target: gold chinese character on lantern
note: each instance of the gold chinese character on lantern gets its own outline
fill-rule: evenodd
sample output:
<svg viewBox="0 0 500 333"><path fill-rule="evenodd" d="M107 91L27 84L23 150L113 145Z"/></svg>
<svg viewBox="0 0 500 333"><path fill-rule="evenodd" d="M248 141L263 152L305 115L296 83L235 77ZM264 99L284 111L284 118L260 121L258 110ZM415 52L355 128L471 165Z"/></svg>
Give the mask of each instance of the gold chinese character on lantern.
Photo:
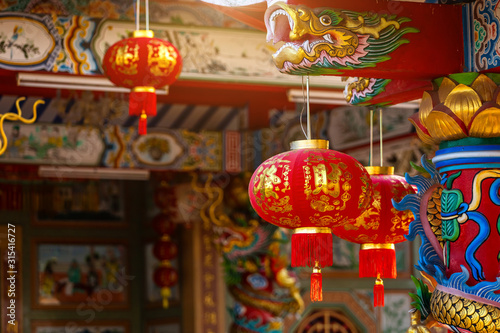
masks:
<svg viewBox="0 0 500 333"><path fill-rule="evenodd" d="M135 45L132 49L129 45L125 45L116 49L116 55L115 62L118 67L117 70L123 74L128 75L133 75L137 74L138 70L138 65L137 67L138 59L138 45Z"/></svg>
<svg viewBox="0 0 500 333"><path fill-rule="evenodd" d="M173 48L169 45L165 45L156 41L152 41L147 45L148 49L148 60L149 70L154 74L159 76L164 75L170 73L177 63L177 54Z"/></svg>

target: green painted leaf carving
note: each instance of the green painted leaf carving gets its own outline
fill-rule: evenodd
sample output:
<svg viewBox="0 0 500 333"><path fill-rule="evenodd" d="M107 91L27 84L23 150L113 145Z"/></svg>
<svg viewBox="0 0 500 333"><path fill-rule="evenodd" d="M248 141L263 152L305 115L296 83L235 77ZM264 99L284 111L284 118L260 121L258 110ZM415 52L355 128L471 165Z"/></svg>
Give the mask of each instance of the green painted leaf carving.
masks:
<svg viewBox="0 0 500 333"><path fill-rule="evenodd" d="M461 191L455 189L453 190L444 190L441 197L442 233L442 239L450 241L456 241L460 234L460 227L457 218L447 219L447 215L456 214L459 207L463 202L463 195Z"/></svg>
<svg viewBox="0 0 500 333"><path fill-rule="evenodd" d="M443 213L450 213L456 211L461 203L463 202L463 196L460 190L454 189L452 190L443 190L443 192L441 198L441 208Z"/></svg>

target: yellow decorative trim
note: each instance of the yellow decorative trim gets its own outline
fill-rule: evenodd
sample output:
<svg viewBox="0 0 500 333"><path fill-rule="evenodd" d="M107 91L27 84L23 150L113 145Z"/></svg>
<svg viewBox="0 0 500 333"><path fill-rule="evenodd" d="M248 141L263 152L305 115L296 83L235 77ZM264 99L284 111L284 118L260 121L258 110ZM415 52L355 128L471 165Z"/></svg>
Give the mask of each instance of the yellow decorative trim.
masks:
<svg viewBox="0 0 500 333"><path fill-rule="evenodd" d="M315 273L321 273L321 268L317 266L314 267L312 272Z"/></svg>
<svg viewBox="0 0 500 333"><path fill-rule="evenodd" d="M325 140L297 140L290 143L291 150L298 149L303 149L307 148L311 149L328 149L329 147L329 141Z"/></svg>
<svg viewBox="0 0 500 333"><path fill-rule="evenodd" d="M390 249L394 250L395 249L395 245L392 243L382 243L378 244L372 243L368 243L364 244L361 244L361 250L383 249Z"/></svg>
<svg viewBox="0 0 500 333"><path fill-rule="evenodd" d="M325 233L332 233L331 229L327 227L302 227L304 228L299 228L295 229L294 233L297 234L306 234Z"/></svg>
<svg viewBox="0 0 500 333"><path fill-rule="evenodd" d="M383 285L383 281L382 279L378 277L375 282L375 285L382 285L383 287L384 283Z"/></svg>
<svg viewBox="0 0 500 333"><path fill-rule="evenodd" d="M6 113L0 116L0 133L1 137L0 148L0 156L6 151L8 145L8 141L3 127L5 120L16 121L20 121L27 124L31 124L35 122L37 115L36 109L39 104L43 104L46 103L42 100L38 100L34 103L33 108L33 117L30 119L23 118L21 115L22 111L20 107L20 102L26 99L25 97L19 97L16 101L17 114L13 113Z"/></svg>
<svg viewBox="0 0 500 333"><path fill-rule="evenodd" d="M390 166L365 166L365 168L370 175L394 175L394 167Z"/></svg>
<svg viewBox="0 0 500 333"><path fill-rule="evenodd" d="M134 92L144 92L155 93L155 89L154 87L142 86L137 86L139 87L135 87L131 90Z"/></svg>
<svg viewBox="0 0 500 333"><path fill-rule="evenodd" d="M135 30L133 33L133 37L135 38L142 37L153 38L154 36L154 32L151 30Z"/></svg>

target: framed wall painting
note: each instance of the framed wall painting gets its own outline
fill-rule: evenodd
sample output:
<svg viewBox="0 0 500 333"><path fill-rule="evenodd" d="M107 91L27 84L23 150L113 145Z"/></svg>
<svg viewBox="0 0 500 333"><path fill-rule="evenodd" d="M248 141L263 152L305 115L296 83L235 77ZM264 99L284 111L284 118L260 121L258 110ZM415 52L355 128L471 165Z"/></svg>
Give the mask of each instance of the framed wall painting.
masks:
<svg viewBox="0 0 500 333"><path fill-rule="evenodd" d="M0 268L2 279L0 279L0 313L1 317L0 322L0 333L23 332L23 324L22 281L21 269L22 265L22 231L21 227L17 225L8 224L6 225L0 225Z"/></svg>
<svg viewBox="0 0 500 333"><path fill-rule="evenodd" d="M33 260L32 273L32 308L53 309L78 309L83 313L87 309L92 310L91 305L96 304L101 308L127 308L129 299L128 290L134 276L129 275L129 265L126 242L111 240L98 241L94 240L40 239L32 239L32 256Z"/></svg>
<svg viewBox="0 0 500 333"><path fill-rule="evenodd" d="M126 225L125 182L121 180L89 180L83 181L74 180L70 181L45 181L39 184L33 185L32 207L32 220L34 225L41 226L102 227L122 227Z"/></svg>
<svg viewBox="0 0 500 333"><path fill-rule="evenodd" d="M31 323L31 333L108 333L129 333L130 331L128 322L123 320L115 321L109 321L95 320L88 323L84 321L58 320L48 320L44 321L40 320L33 320Z"/></svg>
<svg viewBox="0 0 500 333"><path fill-rule="evenodd" d="M153 252L154 240L145 244L144 249L145 276L146 280L145 286L146 290L146 305L153 307L162 307L162 302L161 289L155 283L153 279L154 272L160 263L160 261L154 256ZM180 304L180 288L181 278L179 282L171 288L171 296L169 299L169 306L174 306ZM178 257L170 261L173 268L175 268L181 277L181 275L179 264L179 260L180 252Z"/></svg>
<svg viewBox="0 0 500 333"><path fill-rule="evenodd" d="M146 333L181 333L182 329L181 328L181 324L180 319L176 318L169 318L163 319L152 320L146 323Z"/></svg>

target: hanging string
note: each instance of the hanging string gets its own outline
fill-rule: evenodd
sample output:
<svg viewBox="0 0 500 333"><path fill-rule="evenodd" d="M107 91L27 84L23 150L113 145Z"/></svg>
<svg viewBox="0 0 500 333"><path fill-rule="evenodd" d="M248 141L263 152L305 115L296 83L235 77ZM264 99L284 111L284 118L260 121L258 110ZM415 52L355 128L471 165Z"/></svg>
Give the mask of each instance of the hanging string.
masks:
<svg viewBox="0 0 500 333"><path fill-rule="evenodd" d="M136 30L140 30L139 20L140 12L140 0L136 0L135 17Z"/></svg>
<svg viewBox="0 0 500 333"><path fill-rule="evenodd" d="M306 138L307 138L307 135L304 129L302 118L306 103L306 96L304 86L304 76L301 76L302 90L302 98L303 96L302 108L299 117L300 126L303 133Z"/></svg>
<svg viewBox="0 0 500 333"><path fill-rule="evenodd" d="M379 131L380 149L380 166L383 166L383 131L382 112L382 108L379 108Z"/></svg>
<svg viewBox="0 0 500 333"><path fill-rule="evenodd" d="M373 109L370 109L370 141L369 160L369 166L372 166L373 164L373 119L374 113Z"/></svg>
<svg viewBox="0 0 500 333"><path fill-rule="evenodd" d="M145 0L145 5L146 9L145 7L146 23L146 30L149 30L149 0Z"/></svg>
<svg viewBox="0 0 500 333"><path fill-rule="evenodd" d="M309 141L311 138L311 128L310 109L310 103L309 84L309 75L307 75L306 80L306 84L307 110L307 135L306 137Z"/></svg>

